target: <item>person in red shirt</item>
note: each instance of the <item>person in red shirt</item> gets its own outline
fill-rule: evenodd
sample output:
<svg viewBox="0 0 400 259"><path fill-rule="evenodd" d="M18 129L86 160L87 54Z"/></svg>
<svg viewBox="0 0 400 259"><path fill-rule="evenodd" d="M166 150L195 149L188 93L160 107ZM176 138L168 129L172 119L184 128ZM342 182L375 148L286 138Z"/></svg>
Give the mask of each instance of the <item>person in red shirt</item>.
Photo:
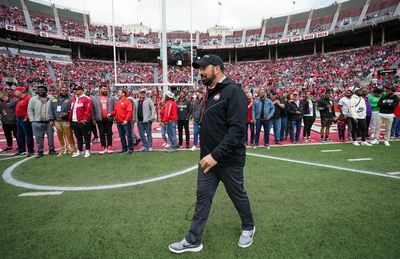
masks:
<svg viewBox="0 0 400 259"><path fill-rule="evenodd" d="M163 114L162 123L164 126L166 124L168 137L170 141L170 146L168 150L169 152L173 152L176 151L177 147L177 140L176 129L178 117L178 107L174 99L174 95L171 91L167 91L165 95L166 102L165 102Z"/></svg>
<svg viewBox="0 0 400 259"><path fill-rule="evenodd" d="M400 139L400 103L398 103L398 104L394 111L394 118L391 130L391 137L394 138ZM397 95L400 97L400 94Z"/></svg>
<svg viewBox="0 0 400 259"><path fill-rule="evenodd" d="M90 147L91 143L90 134L90 124L92 120L92 103L90 98L84 94L83 86L74 86L75 97L71 100L71 108L69 116L69 120L71 123L71 127L77 140L78 146L78 151L71 156L73 157L83 156L86 158L90 157ZM86 150L83 154L83 141L85 141Z"/></svg>
<svg viewBox="0 0 400 259"><path fill-rule="evenodd" d="M246 145L248 145L248 130L250 127L250 144L252 147L254 143L255 133L255 122L252 118L253 99L251 92L247 93L247 104L248 108L247 113L247 118L246 122L247 126L246 135Z"/></svg>
<svg viewBox="0 0 400 259"><path fill-rule="evenodd" d="M120 99L116 102L114 110L107 116L110 117L114 117L116 122L119 135L121 141L122 149L121 153L125 153L132 154L134 153L132 133L131 126L132 108L132 103L127 97L127 90L118 90L118 97Z"/></svg>
<svg viewBox="0 0 400 259"><path fill-rule="evenodd" d="M99 91L99 95L95 95L92 99L93 109L94 118L97 124L99 130L100 136L100 140L102 148L99 152L99 156L107 152L110 154L113 153L112 144L112 128L113 122L112 118L108 118L107 115L113 111L115 106L116 98L108 93L109 89L107 85L101 85Z"/></svg>
<svg viewBox="0 0 400 259"><path fill-rule="evenodd" d="M28 106L30 98L27 92L27 88L22 86L14 88L15 94L18 100L15 113L17 121L17 132L18 150L15 155L26 155L29 157L34 155L34 147L33 132L31 123L28 116ZM26 149L27 147L28 153L26 154Z"/></svg>

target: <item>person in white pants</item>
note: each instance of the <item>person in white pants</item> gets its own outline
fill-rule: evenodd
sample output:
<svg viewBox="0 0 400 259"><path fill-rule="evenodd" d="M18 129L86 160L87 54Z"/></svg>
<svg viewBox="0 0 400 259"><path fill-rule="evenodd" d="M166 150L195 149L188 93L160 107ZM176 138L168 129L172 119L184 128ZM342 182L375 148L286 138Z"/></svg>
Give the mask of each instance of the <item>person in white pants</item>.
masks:
<svg viewBox="0 0 400 259"><path fill-rule="evenodd" d="M380 88L375 88L373 91L373 92L368 98L370 102L372 111L370 125L371 138L375 138L375 134L376 128L379 112L379 108L378 103L380 98L381 98L383 90Z"/></svg>
<svg viewBox="0 0 400 259"><path fill-rule="evenodd" d="M384 142L385 146L390 146L389 140L390 140L391 129L394 117L394 111L397 106L399 102L397 95L393 95L397 88L393 87L388 87L385 89L386 95L379 100L378 105L380 109L377 121L376 129L374 134L375 138L370 144L379 144L380 130L382 125L385 124L385 129Z"/></svg>

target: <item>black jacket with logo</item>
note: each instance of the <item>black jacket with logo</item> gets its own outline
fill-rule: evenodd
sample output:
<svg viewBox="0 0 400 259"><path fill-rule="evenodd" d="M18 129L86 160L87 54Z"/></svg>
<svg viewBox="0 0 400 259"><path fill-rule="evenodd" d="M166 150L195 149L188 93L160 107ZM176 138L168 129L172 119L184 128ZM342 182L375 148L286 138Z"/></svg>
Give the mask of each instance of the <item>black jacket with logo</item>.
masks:
<svg viewBox="0 0 400 259"><path fill-rule="evenodd" d="M378 106L380 107L379 113L386 114L392 114L396 108L399 102L397 95L392 94L391 96L385 96L380 98L378 102Z"/></svg>
<svg viewBox="0 0 400 259"><path fill-rule="evenodd" d="M245 163L245 139L247 111L247 101L246 96L242 89L228 78L225 78L222 82L217 84L213 89L208 91L204 112L201 124L200 133L201 159L209 154L218 162L217 167L230 166L236 165L244 167Z"/></svg>

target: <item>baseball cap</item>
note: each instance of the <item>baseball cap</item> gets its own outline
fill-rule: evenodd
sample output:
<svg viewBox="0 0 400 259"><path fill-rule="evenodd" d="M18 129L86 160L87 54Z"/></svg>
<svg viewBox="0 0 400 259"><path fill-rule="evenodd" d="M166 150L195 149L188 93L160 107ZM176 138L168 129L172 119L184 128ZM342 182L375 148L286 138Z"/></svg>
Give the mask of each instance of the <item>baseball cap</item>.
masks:
<svg viewBox="0 0 400 259"><path fill-rule="evenodd" d="M73 90L84 90L82 86L76 85L78 86L74 86Z"/></svg>
<svg viewBox="0 0 400 259"><path fill-rule="evenodd" d="M174 97L174 93L170 92L171 91L166 91L165 95L169 98L173 99Z"/></svg>
<svg viewBox="0 0 400 259"><path fill-rule="evenodd" d="M221 57L218 56L213 54L207 54L209 55L205 55L200 59L202 60L194 61L192 64L193 68L195 68L197 69L201 67L205 67L211 64L217 66L217 65L220 66L221 70L224 70L224 64L221 58Z"/></svg>
<svg viewBox="0 0 400 259"><path fill-rule="evenodd" d="M139 90L139 93L143 93L142 92L146 93L147 90L144 88L143 88Z"/></svg>
<svg viewBox="0 0 400 259"><path fill-rule="evenodd" d="M277 94L283 94L283 91L280 89L278 89L277 92Z"/></svg>
<svg viewBox="0 0 400 259"><path fill-rule="evenodd" d="M350 87L349 92L350 90L353 94L354 93L359 90L361 90L361 87L355 85L355 86Z"/></svg>

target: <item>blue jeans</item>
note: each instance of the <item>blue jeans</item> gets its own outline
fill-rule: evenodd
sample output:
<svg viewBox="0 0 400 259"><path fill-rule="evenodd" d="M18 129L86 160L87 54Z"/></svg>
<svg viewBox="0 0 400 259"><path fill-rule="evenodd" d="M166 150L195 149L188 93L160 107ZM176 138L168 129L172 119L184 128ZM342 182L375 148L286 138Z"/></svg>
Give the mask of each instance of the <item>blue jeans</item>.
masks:
<svg viewBox="0 0 400 259"><path fill-rule="evenodd" d="M281 117L281 121L280 136L280 141L284 141L285 139L286 130L288 122L288 118L286 117Z"/></svg>
<svg viewBox="0 0 400 259"><path fill-rule="evenodd" d="M152 139L152 122L137 122L138 129L140 137L142 141L144 148L147 150L151 147L153 142Z"/></svg>
<svg viewBox="0 0 400 259"><path fill-rule="evenodd" d="M264 145L269 145L269 131L268 131L270 128L270 120L262 120L258 119L257 121L256 119L256 132L255 141L255 145L257 145L259 144L259 140L261 131L262 126L264 130Z"/></svg>
<svg viewBox="0 0 400 259"><path fill-rule="evenodd" d="M193 138L193 145L196 146L197 146L199 137L200 127L201 127L199 122L194 122L193 125L193 131L194 129Z"/></svg>
<svg viewBox="0 0 400 259"><path fill-rule="evenodd" d="M268 132L270 132L271 127L273 127L274 135L274 142L277 143L280 141L281 125L281 118L277 119L274 119L270 121Z"/></svg>
<svg viewBox="0 0 400 259"><path fill-rule="evenodd" d="M400 117L395 117L392 124L391 133L391 137L400 137Z"/></svg>
<svg viewBox="0 0 400 259"><path fill-rule="evenodd" d="M300 138L300 136L302 125L302 120L291 120L293 121L289 121L290 125L290 139L292 142L296 141L298 142ZM296 127L296 131L295 133L295 129Z"/></svg>
<svg viewBox="0 0 400 259"><path fill-rule="evenodd" d="M177 137L176 132L177 122L175 121L171 121L166 124L166 125L168 136L168 137L170 140L171 149L176 149L177 147Z"/></svg>
<svg viewBox="0 0 400 259"><path fill-rule="evenodd" d="M117 127L121 143L122 147L122 151L132 151L134 150L133 146L133 142L131 126L131 122L129 121L128 123L124 125L119 123L117 123Z"/></svg>
<svg viewBox="0 0 400 259"><path fill-rule="evenodd" d="M27 148L29 153L34 153L34 144L32 126L30 121L24 121L24 118L18 118L17 121L17 133L18 139L17 137L18 145L18 152L21 153L26 152L26 146Z"/></svg>
<svg viewBox="0 0 400 259"><path fill-rule="evenodd" d="M161 135L164 141L164 143L168 143L167 127L166 125L162 125L160 131L161 131Z"/></svg>

